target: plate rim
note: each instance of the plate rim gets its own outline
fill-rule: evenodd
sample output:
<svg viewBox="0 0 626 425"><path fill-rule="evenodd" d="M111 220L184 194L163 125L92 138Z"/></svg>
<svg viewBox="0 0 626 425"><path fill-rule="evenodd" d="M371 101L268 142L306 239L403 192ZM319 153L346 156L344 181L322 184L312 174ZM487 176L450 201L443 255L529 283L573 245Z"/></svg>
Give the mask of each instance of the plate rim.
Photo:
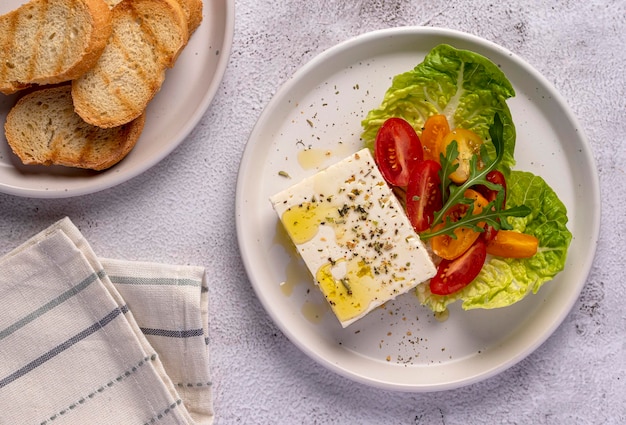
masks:
<svg viewBox="0 0 626 425"><path fill-rule="evenodd" d="M117 186L142 174L162 161L184 142L206 113L215 97L226 72L232 52L235 26L235 0L221 0L224 4L224 32L222 36L221 43L218 47L219 55L210 85L199 101L198 105L188 119L180 129L174 141L167 144L166 148L142 163L121 173L115 166L102 172L106 174L106 178L99 180L93 179L96 184L85 184L70 188L61 188L49 189L41 187L21 186L0 181L0 193L25 198L55 199L68 198L92 194ZM79 177L88 180L90 177Z"/></svg>
<svg viewBox="0 0 626 425"><path fill-rule="evenodd" d="M239 167L236 186L235 208L237 235L242 261L251 285L263 307L274 323L290 341L315 362L340 375L360 383L385 389L412 392L430 392L454 389L473 384L497 375L518 363L531 354L549 338L563 322L577 301L590 273L599 239L601 210L599 177L595 160L589 141L572 110L562 96L549 81L524 59L502 46L478 36L453 29L418 26L406 26L375 30L349 38L321 52L294 72L279 88L265 107L254 125L244 149ZM566 304L562 304L558 315L554 315L553 320L533 342L512 358L482 373L460 380L434 384L395 384L359 375L325 358L322 358L280 321L277 312L268 306L268 301L255 283L254 271L248 253L245 236L242 229L246 215L244 208L245 200L242 193L244 188L246 165L253 161L253 147L251 143L261 130L268 115L301 78L335 54L351 47L387 36L408 34L415 37L426 36L441 36L461 38L468 41L499 52L507 56L542 84L557 103L563 107L563 111L576 126L582 143L581 148L584 160L592 173L593 178L589 183L593 191L592 198L588 204L594 205L592 212L594 218L590 232L591 238L589 252L582 267L586 272Z"/></svg>

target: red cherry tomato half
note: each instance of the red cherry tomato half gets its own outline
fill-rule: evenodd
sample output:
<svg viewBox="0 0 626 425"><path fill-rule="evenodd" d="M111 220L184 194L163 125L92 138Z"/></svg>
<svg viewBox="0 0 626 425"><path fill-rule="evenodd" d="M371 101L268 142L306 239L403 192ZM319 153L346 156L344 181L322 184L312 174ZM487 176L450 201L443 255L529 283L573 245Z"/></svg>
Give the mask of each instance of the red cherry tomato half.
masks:
<svg viewBox="0 0 626 425"><path fill-rule="evenodd" d="M505 192L501 208L504 209L506 202L506 181L504 176L499 170L491 170L486 177L487 181L502 186ZM475 185L475 190L480 193L486 198L489 203L495 200L498 192L497 190L490 189L483 185ZM494 227L486 223L484 227L485 228L484 237L487 242L494 240L498 232Z"/></svg>
<svg viewBox="0 0 626 425"><path fill-rule="evenodd" d="M407 187L409 180L409 170L413 167L414 163L423 159L423 150L420 139L415 131L409 123L403 119L394 117L386 120L378 131L375 143L375 158L382 175L389 184L402 187Z"/></svg>
<svg viewBox="0 0 626 425"><path fill-rule="evenodd" d="M496 170L492 170L486 175L486 180L492 183L502 186L505 191L505 194L503 203L502 208L506 207L505 206L506 192L506 181L504 175L500 171ZM496 199L498 191L490 189L483 185L476 185L475 190L482 194L487 200L489 203Z"/></svg>
<svg viewBox="0 0 626 425"><path fill-rule="evenodd" d="M442 208L441 181L439 176L440 164L433 160L424 160L416 164L411 172L407 189L406 200L406 212L416 232L422 232L430 228L434 220L434 213Z"/></svg>
<svg viewBox="0 0 626 425"><path fill-rule="evenodd" d="M486 243L481 236L463 255L453 260L442 260L437 269L437 274L430 280L430 289L433 294L442 295L447 295L452 294L462 289L475 279L482 267L486 258Z"/></svg>
<svg viewBox="0 0 626 425"><path fill-rule="evenodd" d="M485 223L486 224L482 227L484 228L483 237L487 243L495 239L499 231L495 229L492 225Z"/></svg>

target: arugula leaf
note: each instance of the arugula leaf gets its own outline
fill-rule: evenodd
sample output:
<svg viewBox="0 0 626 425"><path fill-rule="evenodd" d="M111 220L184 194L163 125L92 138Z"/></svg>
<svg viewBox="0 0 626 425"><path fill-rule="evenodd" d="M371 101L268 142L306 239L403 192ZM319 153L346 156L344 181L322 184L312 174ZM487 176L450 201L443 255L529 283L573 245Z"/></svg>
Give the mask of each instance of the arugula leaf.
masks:
<svg viewBox="0 0 626 425"><path fill-rule="evenodd" d="M456 186L451 186L452 182L449 176L456 171L456 170L460 165L455 161L459 154L458 150L457 141L453 140L448 146L446 150L446 157L440 152L440 160L441 168L438 173L441 183L441 191L444 205L446 203L449 197L450 188Z"/></svg>
<svg viewBox="0 0 626 425"><path fill-rule="evenodd" d="M508 220L502 220L506 217L525 217L530 213L530 209L523 205L504 210L497 208L497 201L492 201L479 214L473 214L473 204L471 204L466 214L459 220L453 223L448 217L445 222L445 226L437 230L425 232L420 235L420 239L425 240L437 236L446 234L456 239L455 229L462 227L466 227L478 232L484 232L483 223L489 224L497 230L501 229L512 230L513 228Z"/></svg>
<svg viewBox="0 0 626 425"><path fill-rule="evenodd" d="M486 167L478 169L478 155L474 155L470 161L470 174L468 179L460 186L453 185L448 176L455 170L458 164L453 164L458 156L457 141L452 141L449 145L445 155L440 155L442 167L440 171L440 178L442 182L442 195L444 199L444 205L435 215L431 229L440 223L445 223L438 231L429 230L420 234L420 239L425 240L435 236L445 234L455 238L454 230L461 227L469 228L480 232L484 231L483 227L478 225L481 222L487 222L497 230L501 228L511 229L506 217L525 217L530 213L530 209L523 205L505 210L502 208L504 192L501 187L488 181L486 177L488 173L497 167L498 163L502 160L504 153L503 126L500 116L496 113L493 123L489 129L490 136L496 152L495 160L491 161L485 147L481 145L481 158ZM474 206L472 200L464 196L465 191L475 185L483 185L499 191L495 201L490 202L479 214L473 214ZM453 222L448 218L444 221L447 212L458 203L469 205L468 211L458 220Z"/></svg>

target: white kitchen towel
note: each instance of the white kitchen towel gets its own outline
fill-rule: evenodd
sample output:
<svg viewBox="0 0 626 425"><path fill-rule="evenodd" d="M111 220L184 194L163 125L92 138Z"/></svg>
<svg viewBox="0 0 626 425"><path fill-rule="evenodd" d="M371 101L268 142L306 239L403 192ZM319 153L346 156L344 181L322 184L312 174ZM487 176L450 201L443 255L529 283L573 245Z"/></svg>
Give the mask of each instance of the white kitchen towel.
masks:
<svg viewBox="0 0 626 425"><path fill-rule="evenodd" d="M97 258L84 236L66 217L43 231L0 259L0 424L64 425L107 424L211 424L213 420L211 381L209 370L208 327L208 290L203 267L177 266Z"/></svg>

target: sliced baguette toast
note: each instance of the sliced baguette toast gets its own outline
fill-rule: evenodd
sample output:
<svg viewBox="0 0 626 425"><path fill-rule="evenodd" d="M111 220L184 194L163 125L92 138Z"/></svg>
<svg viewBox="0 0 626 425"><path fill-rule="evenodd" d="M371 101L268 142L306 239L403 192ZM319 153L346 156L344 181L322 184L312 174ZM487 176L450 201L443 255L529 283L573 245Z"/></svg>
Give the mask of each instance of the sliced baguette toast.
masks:
<svg viewBox="0 0 626 425"><path fill-rule="evenodd" d="M203 18L202 14L203 12L203 4L202 0L177 0L183 11L186 17L188 28L189 33L191 34L197 29L201 22ZM122 1L120 0L105 0L109 5L112 9L116 5Z"/></svg>
<svg viewBox="0 0 626 425"><path fill-rule="evenodd" d="M95 64L105 47L111 31L112 13L104 0L32 0L17 9L0 17L0 92L10 94L34 84L53 84L71 80L80 76Z"/></svg>
<svg viewBox="0 0 626 425"><path fill-rule="evenodd" d="M104 0L109 6L111 9L119 3L120 3L121 0Z"/></svg>
<svg viewBox="0 0 626 425"><path fill-rule="evenodd" d="M106 47L95 66L80 77L72 82L72 95L76 112L88 123L105 128L116 127L131 121L143 113L148 104L160 89L165 77L166 69L173 66L179 54L188 41L189 35L185 15L177 0L123 0L113 8L113 30Z"/></svg>
<svg viewBox="0 0 626 425"><path fill-rule="evenodd" d="M10 111L5 122L5 134L11 148L25 165L57 165L96 170L104 170L121 161L135 145L143 129L146 116L142 115L131 122L120 127L105 129L85 123L73 110L70 85L52 86L39 89L22 97Z"/></svg>
<svg viewBox="0 0 626 425"><path fill-rule="evenodd" d="M180 4L186 17L188 26L188 30L190 35L199 27L202 21L203 17L202 15L203 11L203 4L202 0L179 0L179 4Z"/></svg>

